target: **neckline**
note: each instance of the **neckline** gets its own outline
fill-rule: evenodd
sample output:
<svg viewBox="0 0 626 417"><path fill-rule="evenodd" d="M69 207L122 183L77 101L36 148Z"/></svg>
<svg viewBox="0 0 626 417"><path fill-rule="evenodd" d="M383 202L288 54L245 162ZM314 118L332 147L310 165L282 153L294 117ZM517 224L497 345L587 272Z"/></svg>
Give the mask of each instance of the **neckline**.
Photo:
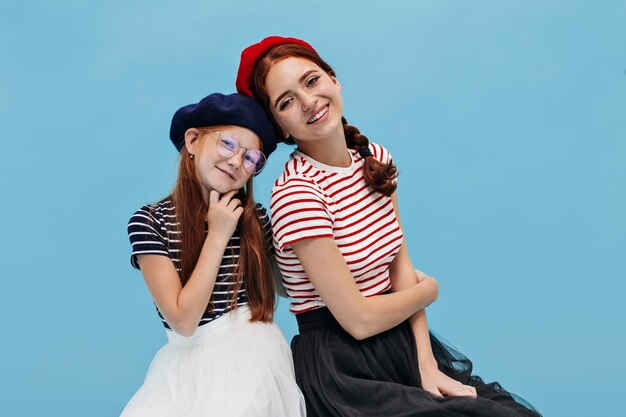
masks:
<svg viewBox="0 0 626 417"><path fill-rule="evenodd" d="M322 163L316 160L297 149L293 151L293 155L297 156L302 158L318 169L318 170L333 173L344 175L352 175L354 171L355 167L355 161L353 152L348 148L348 153L351 161L349 167L338 167Z"/></svg>

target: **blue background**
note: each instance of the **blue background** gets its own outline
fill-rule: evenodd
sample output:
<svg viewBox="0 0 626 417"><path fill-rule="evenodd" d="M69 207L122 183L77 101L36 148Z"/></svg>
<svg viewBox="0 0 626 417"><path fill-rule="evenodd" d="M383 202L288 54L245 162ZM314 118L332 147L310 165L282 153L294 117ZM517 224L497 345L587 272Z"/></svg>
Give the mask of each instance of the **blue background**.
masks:
<svg viewBox="0 0 626 417"><path fill-rule="evenodd" d="M241 48L272 34L301 37L312 43L336 71L342 84L347 118L371 139L389 147L401 172L399 190L403 224L414 264L440 280L440 298L429 310L430 325L475 361L475 371L523 396L548 416L617 415L626 372L624 308L626 249L626 3L617 1L359 1L302 3L290 1L93 1L4 1L0 6L0 120L3 148L0 157L2 240L0 413L7 416L116 416L141 383L151 358L166 339L140 274L130 267L126 222L137 207L167 195L175 178L176 154L167 136L172 112L214 91L232 92ZM290 150L282 145L256 183L259 200L267 204L270 188ZM289 339L296 329L283 299L276 318Z"/></svg>

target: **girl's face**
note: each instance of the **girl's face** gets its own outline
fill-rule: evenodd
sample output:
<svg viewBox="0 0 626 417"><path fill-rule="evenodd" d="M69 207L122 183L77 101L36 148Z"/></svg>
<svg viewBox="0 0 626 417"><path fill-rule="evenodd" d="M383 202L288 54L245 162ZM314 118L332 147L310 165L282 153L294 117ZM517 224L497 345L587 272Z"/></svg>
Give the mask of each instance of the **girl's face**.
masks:
<svg viewBox="0 0 626 417"><path fill-rule="evenodd" d="M273 64L268 73L265 83L265 89L269 99L270 111L286 137L290 135L297 141L306 141L327 138L338 131L342 131L342 123L343 105L340 93L341 89L339 82L314 63L304 58L294 57L289 57Z"/></svg>
<svg viewBox="0 0 626 417"><path fill-rule="evenodd" d="M238 126L217 126L206 130L190 129L185 133L185 141L188 152L194 156L194 162L196 170L196 175L203 189L206 198L211 190L215 190L222 194L232 190L241 189L252 175L249 171L261 150L261 142L258 136L251 130Z"/></svg>

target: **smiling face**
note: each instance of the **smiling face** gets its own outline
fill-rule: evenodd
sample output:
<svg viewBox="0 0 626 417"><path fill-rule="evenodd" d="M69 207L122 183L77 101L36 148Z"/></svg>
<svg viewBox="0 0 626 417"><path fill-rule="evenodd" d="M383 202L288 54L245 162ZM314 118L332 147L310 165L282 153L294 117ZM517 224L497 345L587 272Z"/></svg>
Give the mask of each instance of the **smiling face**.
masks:
<svg viewBox="0 0 626 417"><path fill-rule="evenodd" d="M297 57L290 57L273 63L267 74L264 86L269 99L269 108L275 120L286 136L290 135L297 143L329 138L343 132L342 122L343 104L340 93L341 87L335 77L331 76L316 64L308 59Z"/></svg>
<svg viewBox="0 0 626 417"><path fill-rule="evenodd" d="M246 150L253 149L261 150L261 142L258 136L251 130L238 126L218 126L205 129L189 129L185 134L185 144L188 152L194 156L194 163L196 171L196 177L202 187L205 201L211 189L221 193L241 189L249 179L252 174L246 170L244 166ZM233 137L237 137L240 147L232 156L224 156L218 151L219 131Z"/></svg>

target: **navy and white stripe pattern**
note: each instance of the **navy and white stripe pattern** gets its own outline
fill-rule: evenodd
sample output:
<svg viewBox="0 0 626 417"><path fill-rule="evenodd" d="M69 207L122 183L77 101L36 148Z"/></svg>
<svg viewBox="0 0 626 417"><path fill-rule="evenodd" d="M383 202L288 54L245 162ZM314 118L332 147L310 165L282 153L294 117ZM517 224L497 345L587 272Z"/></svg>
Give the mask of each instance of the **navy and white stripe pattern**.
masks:
<svg viewBox="0 0 626 417"><path fill-rule="evenodd" d="M132 248L131 265L139 270L137 256L147 254L166 256L172 260L176 269L180 274L180 240L174 203L167 199L157 203L141 207L130 219L128 225L128 233ZM233 289L235 284L233 274L239 258L240 243L239 231L237 227L225 250L212 295L213 310L209 313L205 312L199 323L199 326L207 323L219 317L233 308L231 301L233 297ZM270 219L265 209L258 203L256 209L264 229L268 250L273 251ZM237 306L247 305L247 298L243 282L237 294ZM171 329L160 312L157 307L157 312L166 328Z"/></svg>

